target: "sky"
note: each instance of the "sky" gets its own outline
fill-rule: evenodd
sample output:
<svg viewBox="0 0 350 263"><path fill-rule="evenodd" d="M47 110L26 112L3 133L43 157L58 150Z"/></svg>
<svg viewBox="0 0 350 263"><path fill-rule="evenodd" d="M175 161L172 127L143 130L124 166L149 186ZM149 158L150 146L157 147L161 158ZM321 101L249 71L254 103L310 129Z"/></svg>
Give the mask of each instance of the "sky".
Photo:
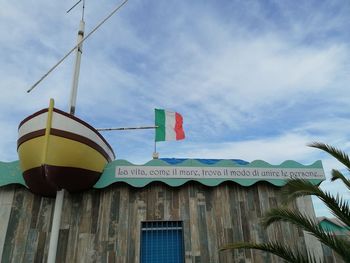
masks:
<svg viewBox="0 0 350 263"><path fill-rule="evenodd" d="M131 0L84 42L76 111L76 115L97 128L152 126L154 122L154 107L180 112L183 116L186 139L182 141L156 143L160 157L225 159L262 160L277 165L286 160L294 160L306 165L321 159L328 179L333 168L347 172L342 165L324 152L306 146L313 141L324 142L350 153L350 92L348 87L350 82L350 2L346 0L298 0L288 1L249 0L245 1L231 0L212 1L196 0L187 1L181 0ZM0 127L0 160L6 162L17 160L16 144L18 123L27 116L47 106L50 98L55 98L55 107L68 111L74 59L72 54L30 93L25 92L75 45L81 12L80 5L67 14L67 10L75 4L74 0L49 1L39 0L0 0ZM151 160L154 149L154 130L149 130L103 132L119 159L125 159L137 165ZM112 0L86 0L85 17L86 35L121 2ZM340 183L327 180L320 187L350 201L350 194ZM318 200L313 200L317 216L332 216Z"/></svg>

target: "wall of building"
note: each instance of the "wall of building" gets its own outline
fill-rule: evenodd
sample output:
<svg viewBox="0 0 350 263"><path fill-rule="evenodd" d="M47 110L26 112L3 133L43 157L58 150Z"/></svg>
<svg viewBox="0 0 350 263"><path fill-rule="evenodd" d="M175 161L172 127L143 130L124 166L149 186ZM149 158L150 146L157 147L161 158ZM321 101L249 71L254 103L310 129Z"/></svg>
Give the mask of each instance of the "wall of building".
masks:
<svg viewBox="0 0 350 263"><path fill-rule="evenodd" d="M281 189L262 182L247 188L234 183L225 183L215 187L206 187L198 183L193 182L174 188L156 182L144 188L134 188L124 184L117 184L101 190L92 190L78 194L66 193L58 246L57 262L139 262L140 238L140 222L144 220L183 220L184 226L185 262L283 262L279 258L254 250L245 250L218 252L221 246L230 242L243 241L264 242L272 238L302 248L306 245L304 233L287 224L275 224L266 230L262 229L258 223L263 214L268 210L281 204L280 197ZM7 186L0 189L0 254L1 262L46 262L50 230L54 203L53 199L36 196L21 186ZM312 206L311 198L300 200L303 206ZM313 246L320 244L315 241L306 244ZM297 207L296 203L290 205Z"/></svg>
<svg viewBox="0 0 350 263"><path fill-rule="evenodd" d="M323 219L319 224L326 232L332 233L336 236L346 239L350 240L350 231L343 224L339 224L338 220L334 218L330 219L324 218ZM340 256L330 248L327 246L322 244L322 247L325 260L328 263L342 263L344 262Z"/></svg>

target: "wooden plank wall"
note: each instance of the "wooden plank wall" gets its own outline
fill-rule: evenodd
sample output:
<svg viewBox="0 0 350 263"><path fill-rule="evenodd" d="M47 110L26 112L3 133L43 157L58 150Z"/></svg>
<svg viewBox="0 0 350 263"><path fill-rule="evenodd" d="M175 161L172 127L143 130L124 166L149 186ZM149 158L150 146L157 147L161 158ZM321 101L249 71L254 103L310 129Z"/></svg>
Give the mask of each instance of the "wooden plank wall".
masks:
<svg viewBox="0 0 350 263"><path fill-rule="evenodd" d="M304 234L306 244L314 244L308 248L319 260L325 259L325 263L329 261L325 258L325 255L321 243L317 241L317 238L310 234L305 231ZM308 216L312 218L315 218L315 213L311 199L311 197L307 198L298 198L296 201L298 209L301 213Z"/></svg>
<svg viewBox="0 0 350 263"><path fill-rule="evenodd" d="M7 187L7 189L3 188L0 192L0 259L2 256L2 254L5 242L5 238L7 230L7 228L9 224L9 220L11 212L12 206L13 201L14 191L11 187Z"/></svg>
<svg viewBox="0 0 350 263"><path fill-rule="evenodd" d="M285 241L292 245L298 245L302 249L305 245L304 233L287 224L276 224L265 231L258 223L265 211L280 204L280 189L267 183L259 183L249 187L243 187L234 183L225 183L215 187L207 187L195 182L191 182L179 187L173 188L160 183L154 183L141 189L131 187L125 184L117 184L101 190L92 190L78 194L66 194L59 238L57 262L113 262L124 263L139 262L140 240L140 222L144 220L183 220L184 227L185 262L203 263L212 262L264 262L268 263L283 262L279 258L254 250L246 250L219 252L218 248L227 243L238 241L249 241L264 242L271 238ZM9 186L0 189L0 250L1 262L46 262L50 229L53 210L54 200L37 196L20 186Z"/></svg>
<svg viewBox="0 0 350 263"><path fill-rule="evenodd" d="M326 245L322 245L323 252L324 256L324 262L331 263L346 263L339 255L327 246Z"/></svg>
<svg viewBox="0 0 350 263"><path fill-rule="evenodd" d="M1 212L5 208L6 212L4 217L0 217L1 225L0 240L4 240L2 248L0 247L1 262L41 262L41 260L47 256L49 233L51 225L51 217L53 210L54 199L48 198L42 198L31 193L25 188L21 186L8 186L0 189L1 194L0 207ZM3 224L3 220L5 220L5 224ZM6 209L8 206L11 209Z"/></svg>

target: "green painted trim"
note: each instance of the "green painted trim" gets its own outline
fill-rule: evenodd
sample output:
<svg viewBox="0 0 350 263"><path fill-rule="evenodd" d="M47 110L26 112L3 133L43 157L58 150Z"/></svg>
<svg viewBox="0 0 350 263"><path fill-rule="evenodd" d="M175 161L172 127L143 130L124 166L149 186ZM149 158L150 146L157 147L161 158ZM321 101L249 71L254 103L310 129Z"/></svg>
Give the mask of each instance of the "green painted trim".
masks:
<svg viewBox="0 0 350 263"><path fill-rule="evenodd" d="M149 178L151 179L135 178L122 178L118 179L116 178L111 182L107 183L102 181L98 181L94 186L95 189L104 188L114 183L123 182L128 184L134 187L144 187L149 184L155 182L161 182L166 184L172 187L177 187L187 183L191 181L198 182L204 185L213 187L225 182L229 181L234 182L246 187L251 186L258 182L262 182L265 181L279 187L284 186L287 182L284 180L271 180L235 179L195 179L197 180L191 179L155 179ZM322 180L316 179L309 179L315 186L322 182Z"/></svg>
<svg viewBox="0 0 350 263"><path fill-rule="evenodd" d="M114 183L123 182L135 187L143 187L153 182L162 182L173 187L178 187L190 181L195 181L207 186L216 186L227 181L231 181L239 184L243 186L250 186L258 182L265 181L277 186L282 186L286 184L286 180L280 179L270 180L272 179L212 179L208 178L200 179L189 179L167 178L163 179L159 178L115 178L115 170L117 166L137 166L125 160L115 160L106 166L102 175L98 182L94 186L94 188L104 188ZM177 165L171 165L164 161L158 159L154 159L141 166L163 166L186 167L244 167L267 168L308 168L323 169L322 163L321 161L317 161L310 165L303 165L294 161L286 161L278 165L272 165L264 161L258 160L252 162L246 165L240 165L229 160L223 160L219 161L214 165L206 165L194 159L188 159ZM19 163L19 161L16 161L7 163L5 162L0 162L0 187L11 184L20 184L27 187L23 178ZM310 179L311 182L316 185L322 182L322 179Z"/></svg>
<svg viewBox="0 0 350 263"><path fill-rule="evenodd" d="M117 166L140 166L142 165L135 165L125 160L115 160L106 166L102 175L98 182L94 186L94 188L104 188L114 183L123 182L135 187L143 187L153 182L162 182L170 186L175 187L180 186L190 181L195 181L207 186L216 186L227 181L231 181L239 184L243 186L250 186L258 182L265 181L277 186L282 186L286 184L287 180L279 179L232 179L222 178L216 179L206 178L202 179L164 178L165 179L157 178L115 178L115 171ZM257 160L245 165L240 165L230 160L223 160L219 161L214 165L210 165L204 164L194 159L188 159L180 163L181 164L172 165L162 160L157 159L153 159L142 166L162 166L185 167L236 167L271 168L306 168L323 169L322 162L319 160L309 165L304 165L292 160L285 161L279 165L273 165L261 160ZM310 179L309 181L316 185L321 183L325 178L323 179Z"/></svg>
<svg viewBox="0 0 350 263"><path fill-rule="evenodd" d="M27 187L23 178L19 163L19 161L8 162L8 163L0 161L0 187L3 186L11 184L20 184Z"/></svg>
<svg viewBox="0 0 350 263"><path fill-rule="evenodd" d="M349 232L350 228L349 228L345 226L341 226L336 224L332 222L327 219L325 219L319 223L320 227L327 232L341 232L345 233Z"/></svg>

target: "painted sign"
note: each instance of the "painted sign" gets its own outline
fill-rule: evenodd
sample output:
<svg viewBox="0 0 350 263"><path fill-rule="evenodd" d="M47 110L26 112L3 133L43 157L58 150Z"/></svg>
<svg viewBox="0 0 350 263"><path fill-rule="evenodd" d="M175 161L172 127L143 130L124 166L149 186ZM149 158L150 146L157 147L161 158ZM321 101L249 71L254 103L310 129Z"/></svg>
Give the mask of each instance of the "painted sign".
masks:
<svg viewBox="0 0 350 263"><path fill-rule="evenodd" d="M321 160L309 165L303 165L294 161L286 161L279 165L272 165L263 161L254 161L250 163L240 160L224 160L202 159L158 159L152 160L142 165L136 165L124 160L116 160L107 164L103 171L101 178L93 187L99 189L104 188L114 183L123 182L135 187L143 187L155 181L164 183L170 186L179 186L191 181L195 181L208 186L215 186L227 181L231 181L239 184L243 186L250 186L260 181L265 181L277 186L282 186L286 184L287 179L296 178L306 179L314 184L320 184L325 178ZM27 187L23 179L20 167L19 162L6 163L0 162L0 187L10 184L21 184Z"/></svg>
<svg viewBox="0 0 350 263"><path fill-rule="evenodd" d="M294 161L286 161L279 165L272 165L259 159L250 163L242 160L192 159L182 159L170 158L168 159L154 159L142 165L136 165L124 160L115 160L107 165L100 179L94 186L94 188L104 188L111 184L121 182L126 183L134 187L143 187L155 181L164 183L170 186L180 186L190 181L194 181L209 186L216 186L227 181L231 181L239 184L243 186L250 186L258 182L263 181L268 182L276 186L282 186L286 184L288 179L295 178L299 178L306 179L315 185L321 183L325 178L321 160L309 165L303 165Z"/></svg>
<svg viewBox="0 0 350 263"><path fill-rule="evenodd" d="M179 178L188 179L190 178L194 179L205 178L223 178L230 179L235 178L246 179L250 178L271 179L290 179L294 178L307 179L324 179L324 174L323 169L297 168L273 168L237 167L183 167L179 166L175 167L163 166L117 166L115 172L115 178Z"/></svg>

